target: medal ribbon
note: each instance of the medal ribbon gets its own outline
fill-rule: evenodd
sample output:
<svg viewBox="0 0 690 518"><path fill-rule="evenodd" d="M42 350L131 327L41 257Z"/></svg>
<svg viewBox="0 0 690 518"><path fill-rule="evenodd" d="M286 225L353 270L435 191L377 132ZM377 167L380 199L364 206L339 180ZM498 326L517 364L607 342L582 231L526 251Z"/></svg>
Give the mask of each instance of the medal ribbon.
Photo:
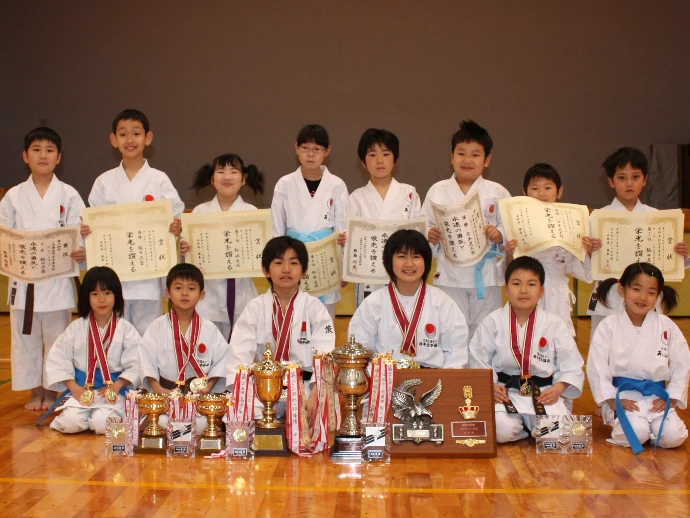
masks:
<svg viewBox="0 0 690 518"><path fill-rule="evenodd" d="M413 308L412 319L408 320L406 313L399 301L396 289L393 282L388 283L388 291L392 304L395 317L401 331L403 338L401 352L412 357L416 356L416 340L417 328L421 315L426 292L426 283L422 282Z"/></svg>
<svg viewBox="0 0 690 518"><path fill-rule="evenodd" d="M191 365L197 377L204 377L205 373L197 361L194 355L200 332L201 322L198 313L194 311L191 322L191 343L188 343L181 331L179 320L173 307L168 314L169 321L173 334L178 372L176 383L182 384L186 383L185 374L187 364Z"/></svg>
<svg viewBox="0 0 690 518"><path fill-rule="evenodd" d="M536 309L532 311L527 322L527 328L522 352L520 352L517 328L517 318L511 306L510 311L510 336L512 353L520 369L521 377L527 380L530 376L530 361L533 335L536 318Z"/></svg>
<svg viewBox="0 0 690 518"><path fill-rule="evenodd" d="M107 362L106 352L114 335L117 324L117 317L113 312L102 335L92 312L89 315L89 329L87 359L87 373L85 385L93 386L96 365L98 364L105 384L110 384L112 380Z"/></svg>
<svg viewBox="0 0 690 518"><path fill-rule="evenodd" d="M288 441L288 448L292 451L300 455L301 451L300 445L301 441L301 416L303 404L301 391L299 385L301 382L300 374L301 370L298 366L291 366L287 368L288 376L285 425L286 429L286 437Z"/></svg>
<svg viewBox="0 0 690 518"><path fill-rule="evenodd" d="M233 387L233 394L234 404L230 409L230 420L234 422L243 421L249 421L253 420L254 412L255 386L254 378L248 369L243 367L239 367L236 372Z"/></svg>
<svg viewBox="0 0 690 518"><path fill-rule="evenodd" d="M284 314L277 294L273 293L273 307L272 334L276 347L275 361L283 361L289 361L289 356L291 341L291 329L294 306L294 302L300 290L296 290L290 300L286 311Z"/></svg>

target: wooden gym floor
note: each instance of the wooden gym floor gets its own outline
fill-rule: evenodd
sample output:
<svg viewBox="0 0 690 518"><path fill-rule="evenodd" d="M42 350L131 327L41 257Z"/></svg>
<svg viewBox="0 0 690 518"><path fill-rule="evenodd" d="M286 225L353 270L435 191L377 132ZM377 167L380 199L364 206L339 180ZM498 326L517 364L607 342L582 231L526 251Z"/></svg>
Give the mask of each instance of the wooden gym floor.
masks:
<svg viewBox="0 0 690 518"><path fill-rule="evenodd" d="M455 460L393 459L389 466L343 466L331 464L324 453L311 459L287 458L263 458L251 463L232 463L221 460L200 458L189 460L150 456L107 458L103 455L104 438L90 433L66 436L43 426L33 426L39 415L22 409L29 392L11 392L9 357L9 317L0 315L0 421L0 516L60 517L113 516L196 516L348 517L381 517L542 516L676 516L690 516L690 476L688 472L689 446L652 453L650 446L637 457L628 449L607 444L608 429L595 417L595 448L592 456L536 455L533 440L500 446L496 460ZM589 388L575 403L575 413L592 414L595 409ZM580 350L586 354L589 331L589 319L576 319ZM338 344L345 343L348 318L337 318ZM690 330L690 319L678 319L678 323L686 333ZM681 417L690 424L689 414L682 410Z"/></svg>

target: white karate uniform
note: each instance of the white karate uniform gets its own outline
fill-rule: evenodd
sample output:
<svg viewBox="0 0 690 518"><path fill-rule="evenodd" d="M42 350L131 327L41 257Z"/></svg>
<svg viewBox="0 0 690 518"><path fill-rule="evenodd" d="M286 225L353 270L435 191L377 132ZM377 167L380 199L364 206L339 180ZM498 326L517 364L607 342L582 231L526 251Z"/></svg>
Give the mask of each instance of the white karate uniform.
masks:
<svg viewBox="0 0 690 518"><path fill-rule="evenodd" d="M155 200L171 200L174 218L179 218L185 207L170 179L164 172L150 167L145 159L144 165L130 182L121 162L119 166L100 175L95 181L88 199L89 206L93 207L114 204L141 202L146 201L147 196L151 196ZM150 279L137 281L123 281L122 286L125 303L125 309L124 318L132 323L141 335L156 317L161 316L164 279Z"/></svg>
<svg viewBox="0 0 690 518"><path fill-rule="evenodd" d="M59 392L66 390L66 386L63 382L67 380L75 380L75 368L88 373L87 356L88 352L89 318L79 318L71 323L55 342L46 361L46 388ZM76 433L90 429L96 433L105 434L106 418L112 416L124 416L124 397L120 394L116 403L110 403L103 397L95 393L93 403L84 407L73 395L55 411L63 410L52 422L50 427L63 433ZM140 336L132 324L123 319L118 319L115 332L106 351L108 367L111 373L120 372L120 377L130 382L129 389L139 386L139 349Z"/></svg>
<svg viewBox="0 0 690 518"><path fill-rule="evenodd" d="M416 355L413 359L423 367L460 369L468 367L467 326L464 317L454 301L440 289L428 285L417 329ZM387 285L385 289L377 290L364 300L361 306L357 309L350 322L348 335L354 335L356 341L377 354L391 352L394 359L410 358L400 350L403 340L403 335L396 319ZM408 319L412 318L413 310L417 295L404 296L398 293L398 299L406 312Z"/></svg>
<svg viewBox="0 0 690 518"><path fill-rule="evenodd" d="M487 315L501 306L501 287L504 283L505 261L495 258L487 259L481 270L485 287L485 299L478 299L476 295L475 266L459 268L450 264L445 257L441 243L433 247L437 260L434 284L442 289L454 300L464 314L469 327L469 338L471 339L476 329ZM461 200L477 191L484 214L486 224L496 226L503 236L503 243L498 245L499 252L503 253L503 245L506 241L506 235L502 223L498 205L498 200L511 197L507 189L497 183L478 177L466 195L461 191L454 172L451 178L437 182L428 191L421 210L427 216L429 228L437 226L431 205L431 201L437 204L449 204Z"/></svg>
<svg viewBox="0 0 690 518"><path fill-rule="evenodd" d="M227 281L223 279L205 279L205 298L198 303L196 309L199 315L212 321L219 329L224 337L228 338L231 328L227 307ZM252 278L237 278L235 282L235 304L233 322L237 321L244 308L251 300L257 296L257 291ZM216 197L195 207L191 213L223 212ZM255 206L245 202L239 195L228 211L256 210Z"/></svg>
<svg viewBox="0 0 690 518"><path fill-rule="evenodd" d="M560 317L537 308L534 327L530 363L530 372L531 376L546 377L553 376L553 383L565 382L567 386L556 404L544 406L548 415L558 415L569 414L564 398L573 399L581 395L584 381L583 360L572 337L563 321ZM499 383L497 372L503 372L509 375L520 375L520 368L513 354L510 339L510 306L507 302L503 307L496 310L486 317L471 340L469 345L470 361L470 368L491 368L494 372L494 384ZM536 420L531 396L520 396L519 391L515 389L508 389L508 395L520 414L509 414L503 403L495 403L497 442L502 443L521 439L529 435L523 429L523 423L534 433ZM527 324L518 330L520 337L518 341L519 347L523 350ZM541 387L542 392L549 387Z"/></svg>
<svg viewBox="0 0 690 518"><path fill-rule="evenodd" d="M73 278L66 278L37 282L34 288L34 311L32 331L30 335L22 335L27 283L10 278L8 289L8 300L10 307L12 378L12 389L18 391L43 386L43 348L45 344L45 358L52 344L70 323L70 311L76 306ZM10 189L0 202L0 225L19 230L43 230L80 224L80 216L84 203L76 190L54 176L42 199L38 192L31 176L24 182Z"/></svg>
<svg viewBox="0 0 690 518"><path fill-rule="evenodd" d="M642 380L667 381L666 389L671 399L676 399L678 408L687 408L688 384L690 377L690 353L687 342L678 326L666 315L653 311L647 314L641 327L635 327L623 308L617 314L606 317L599 326L590 345L587 362L587 374L594 400L602 409L602 414L605 423L614 426L610 442L625 446L630 446L618 420L606 400L615 399L617 390L613 385L613 377L626 377ZM640 410L626 414L641 444L647 441L656 442L664 412L652 412L652 404L656 396L644 396L638 391L622 391L619 398L634 400ZM687 428L673 408L668 413L659 446L669 448L680 446L688 436Z"/></svg>
<svg viewBox="0 0 690 518"><path fill-rule="evenodd" d="M414 186L400 183L393 177L384 200L370 181L363 187L357 189L350 194L346 210L346 216L352 216L363 217L375 220L400 220L416 218L422 214L420 198ZM373 292L382 288L386 284L357 284L355 288L357 308L361 304L365 297Z"/></svg>
<svg viewBox="0 0 690 518"><path fill-rule="evenodd" d="M334 232L342 232L346 231L345 212L348 201L348 192L345 183L338 177L329 172L325 166L321 166L323 175L313 199L308 189L300 168L293 172L280 178L275 186L271 207L273 224L272 229L274 237L286 235L289 228L298 232L309 233L330 229ZM333 318L336 304L341 298L339 289L323 296L322 300Z"/></svg>

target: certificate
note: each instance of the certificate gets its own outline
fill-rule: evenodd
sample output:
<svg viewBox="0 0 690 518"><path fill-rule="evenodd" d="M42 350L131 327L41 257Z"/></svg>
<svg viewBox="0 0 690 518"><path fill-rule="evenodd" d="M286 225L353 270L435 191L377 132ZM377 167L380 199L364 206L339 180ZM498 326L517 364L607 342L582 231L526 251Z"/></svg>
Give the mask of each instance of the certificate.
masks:
<svg viewBox="0 0 690 518"><path fill-rule="evenodd" d="M483 232L485 222L477 190L473 194L456 203L441 205L431 203L436 225L440 229L442 236L442 245L445 257L453 266L460 267L471 266L479 262L489 249L491 245Z"/></svg>
<svg viewBox="0 0 690 518"><path fill-rule="evenodd" d="M317 297L339 289L342 278L342 258L340 248L337 244L337 239L338 233L336 231L327 237L318 241L304 243L309 254L308 273L301 283L302 290L307 292L312 295Z"/></svg>
<svg viewBox="0 0 690 518"><path fill-rule="evenodd" d="M181 218L182 224L182 234L190 246L190 250L185 256L185 262L191 263L199 267L206 279L215 279L263 277L261 258L264 246L271 238L272 225L270 209L257 210L183 214Z"/></svg>
<svg viewBox="0 0 690 518"><path fill-rule="evenodd" d="M602 248L592 253L592 276L596 281L612 277L619 278L626 267L634 262L649 262L660 269L666 281L681 281L684 277L684 259L673 251L675 245L683 240L684 218L681 209L647 212L636 212L605 210L594 210L591 215L592 235L602 240Z"/></svg>
<svg viewBox="0 0 690 518"><path fill-rule="evenodd" d="M343 280L350 282L354 282L366 284L387 284L390 280L383 264L382 257L385 244L389 236L396 231L402 229L416 230L426 237L427 221L426 217L402 220L374 220L358 217L347 217L347 239L345 249L345 261Z"/></svg>
<svg viewBox="0 0 690 518"><path fill-rule="evenodd" d="M88 266L107 266L115 270L121 281L141 280L164 277L177 262L176 238L168 231L173 218L171 200L108 205L83 209L82 216L84 223L90 226L92 232L85 240Z"/></svg>
<svg viewBox="0 0 690 518"><path fill-rule="evenodd" d="M508 240L517 240L517 245L514 256L533 255L549 248L559 246L571 253L581 261L585 260L586 252L582 243L582 237L589 235L589 211L587 207L582 205L543 202L527 196L519 196L499 200L498 205Z"/></svg>
<svg viewBox="0 0 690 518"><path fill-rule="evenodd" d="M70 253L80 246L80 226L60 227L46 230L32 231L17 230L0 225L0 274L25 282L36 282L61 278L79 276L79 264L70 258Z"/></svg>

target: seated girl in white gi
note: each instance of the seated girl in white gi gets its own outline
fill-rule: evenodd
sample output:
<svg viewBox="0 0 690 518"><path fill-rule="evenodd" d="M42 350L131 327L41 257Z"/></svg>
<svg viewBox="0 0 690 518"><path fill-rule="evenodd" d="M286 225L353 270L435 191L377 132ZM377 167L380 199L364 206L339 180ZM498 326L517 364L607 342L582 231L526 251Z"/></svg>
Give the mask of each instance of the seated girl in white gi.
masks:
<svg viewBox="0 0 690 518"><path fill-rule="evenodd" d="M423 367L442 368L468 368L468 354L467 345L468 329L464 316L455 302L439 288L426 284L432 261L432 251L427 239L416 230L400 230L393 233L384 244L383 263L391 281L385 288L372 292L361 304L351 319L348 334L354 334L357 342L377 353L391 352L394 359L411 359Z"/></svg>
<svg viewBox="0 0 690 518"><path fill-rule="evenodd" d="M595 403L601 405L604 422L614 427L609 442L625 446L630 446L635 454L643 450L642 444L650 440L657 447L671 448L680 446L688 436L687 428L675 411L675 407L686 408L690 367L690 353L687 342L681 331L671 319L655 310L657 299L661 295L661 306L665 312L671 311L677 304L678 295L672 287L665 286L661 270L649 263L634 263L627 267L619 280L609 279L598 285L597 296L599 301L606 306L610 289L617 283L617 290L623 300L623 307L617 314L606 317L597 327L590 346L587 363L587 373Z"/></svg>
<svg viewBox="0 0 690 518"><path fill-rule="evenodd" d="M67 402L57 409L63 411L52 422L50 427L64 433L76 433L90 429L104 435L107 416L124 416L124 396L127 389L139 383L138 357L139 335L134 326L122 318L124 303L121 284L115 272L108 267L93 267L86 274L82 282L78 299L78 313L80 318L72 322L53 344L46 361L46 389L58 391L70 390L71 394Z"/></svg>
<svg viewBox="0 0 690 518"><path fill-rule="evenodd" d="M470 368L490 368L494 370L494 390L497 442L502 443L523 439L529 435L524 425L535 435L536 415L566 415L570 413L563 398L575 398L581 395L584 379L583 367L584 362L566 324L560 316L546 312L538 307L539 299L543 296L545 272L540 262L532 257L523 256L511 262L505 272L505 285L508 301L505 306L488 314L469 343Z"/></svg>

